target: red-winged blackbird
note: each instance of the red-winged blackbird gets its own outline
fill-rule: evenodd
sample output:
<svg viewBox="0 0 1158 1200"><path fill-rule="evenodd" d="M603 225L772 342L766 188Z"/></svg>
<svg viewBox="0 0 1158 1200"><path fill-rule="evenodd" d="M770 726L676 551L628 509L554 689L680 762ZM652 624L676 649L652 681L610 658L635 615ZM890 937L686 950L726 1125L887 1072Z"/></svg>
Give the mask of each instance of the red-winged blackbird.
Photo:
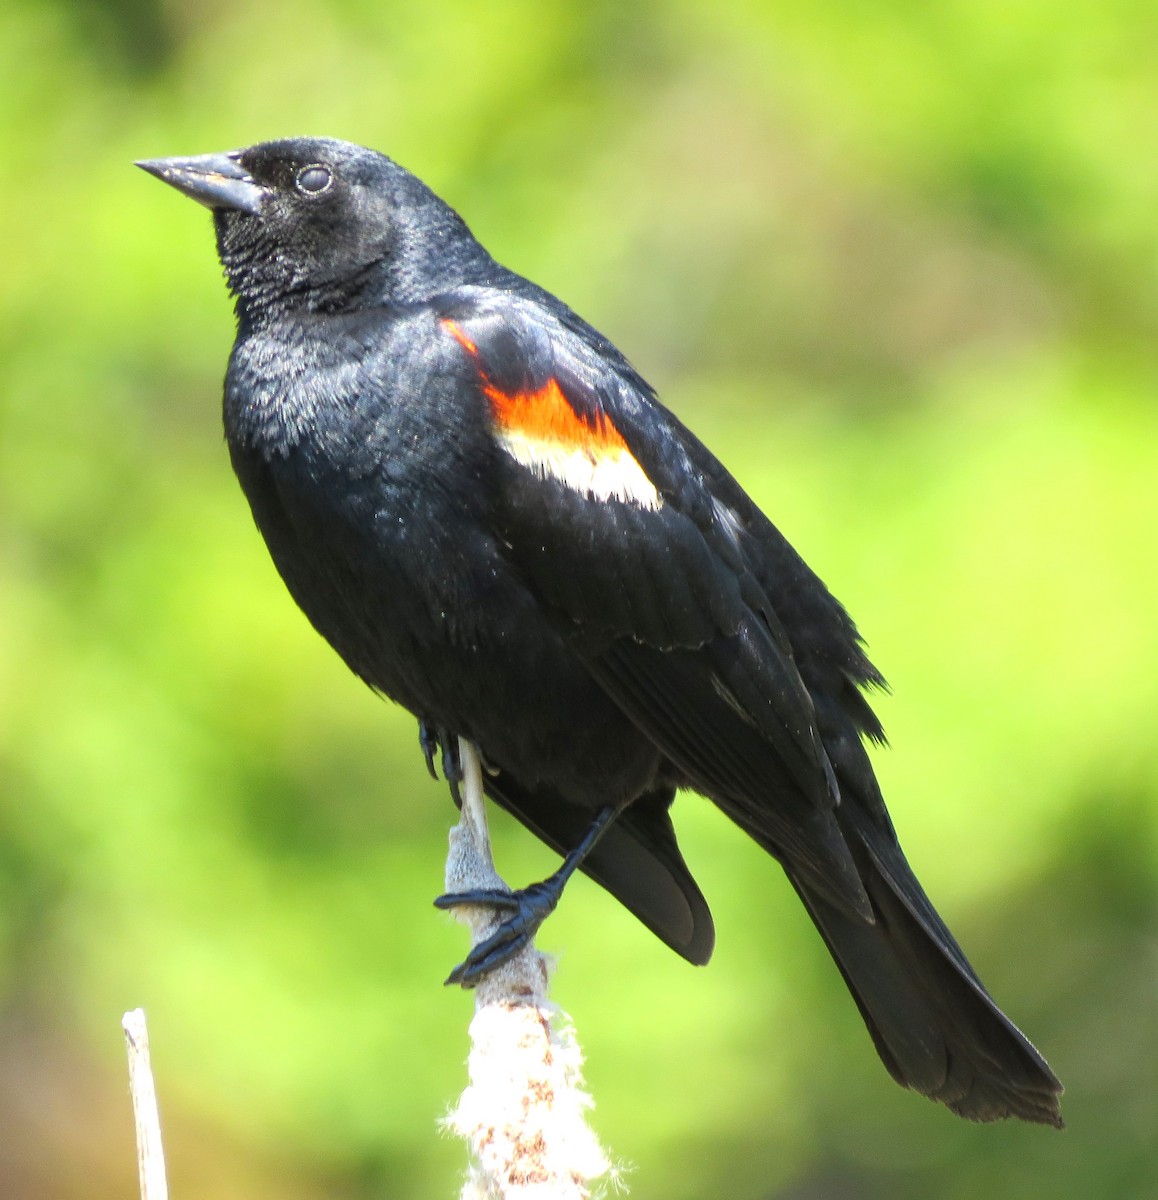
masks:
<svg viewBox="0 0 1158 1200"><path fill-rule="evenodd" d="M715 940L711 915L678 850L669 810L677 787L702 792L782 865L836 961L893 1078L976 1121L1012 1116L1059 1126L1059 1082L1030 1043L997 1008L911 872L899 846L862 742L884 736L861 691L881 681L845 611L713 455L668 411L617 348L552 295L496 263L450 207L386 156L336 140L289 139L222 154L141 162L143 168L210 208L239 326L225 381L224 421L232 462L278 570L303 612L360 678L419 717L426 754L469 738L491 767L486 792L567 859L556 877L518 893L517 914L451 976L467 985L515 949L549 912L577 864L692 964L707 962Z"/></svg>

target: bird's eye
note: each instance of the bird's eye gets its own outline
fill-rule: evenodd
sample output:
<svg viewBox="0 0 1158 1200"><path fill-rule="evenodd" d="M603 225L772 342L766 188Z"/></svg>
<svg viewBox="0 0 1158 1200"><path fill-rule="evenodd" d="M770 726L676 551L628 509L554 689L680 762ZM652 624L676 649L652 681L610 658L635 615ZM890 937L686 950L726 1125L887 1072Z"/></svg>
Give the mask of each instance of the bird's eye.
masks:
<svg viewBox="0 0 1158 1200"><path fill-rule="evenodd" d="M301 168L296 177L296 186L299 191L306 194L317 195L327 190L332 183L333 175L327 167L319 165L311 165Z"/></svg>

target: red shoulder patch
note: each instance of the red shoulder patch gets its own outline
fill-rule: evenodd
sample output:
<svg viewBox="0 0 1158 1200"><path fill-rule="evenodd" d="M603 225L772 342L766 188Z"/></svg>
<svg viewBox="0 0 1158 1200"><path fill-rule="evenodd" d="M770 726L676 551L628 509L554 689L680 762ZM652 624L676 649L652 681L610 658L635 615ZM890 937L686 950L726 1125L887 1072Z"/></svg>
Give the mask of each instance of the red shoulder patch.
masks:
<svg viewBox="0 0 1158 1200"><path fill-rule="evenodd" d="M440 323L459 343L471 356L477 356L477 345L470 339L456 322L449 318L443 318Z"/></svg>
<svg viewBox="0 0 1158 1200"><path fill-rule="evenodd" d="M597 413L591 421L580 417L567 399L556 379L552 378L537 391L508 394L488 383L484 384L484 393L491 402L492 412L497 424L509 434L540 441L555 443L596 456L608 453L625 453L628 449L622 436L604 413Z"/></svg>
<svg viewBox="0 0 1158 1200"><path fill-rule="evenodd" d="M556 479L576 491L596 499L626 501L652 510L663 506L657 490L631 452L623 436L604 412L597 411L590 415L578 413L554 376L536 390L511 393L496 387L479 364L483 392L490 403L496 438L508 455L540 477ZM476 344L453 319L446 318L440 323L476 361L480 355Z"/></svg>

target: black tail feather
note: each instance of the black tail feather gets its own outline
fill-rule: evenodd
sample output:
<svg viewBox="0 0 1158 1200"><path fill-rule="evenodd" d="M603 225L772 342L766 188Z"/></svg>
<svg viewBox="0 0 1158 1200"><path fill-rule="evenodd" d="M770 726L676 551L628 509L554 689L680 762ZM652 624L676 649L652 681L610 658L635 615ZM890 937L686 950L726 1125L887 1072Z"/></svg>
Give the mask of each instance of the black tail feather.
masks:
<svg viewBox="0 0 1158 1200"><path fill-rule="evenodd" d="M841 816L855 826L849 839L877 920L870 925L839 910L794 878L794 885L842 973L866 1023L882 1061L897 1082L941 1103L968 1120L989 1121L1012 1117L1062 1128L1058 1099L1063 1087L1039 1053L996 1005L926 897L892 836L849 808Z"/></svg>

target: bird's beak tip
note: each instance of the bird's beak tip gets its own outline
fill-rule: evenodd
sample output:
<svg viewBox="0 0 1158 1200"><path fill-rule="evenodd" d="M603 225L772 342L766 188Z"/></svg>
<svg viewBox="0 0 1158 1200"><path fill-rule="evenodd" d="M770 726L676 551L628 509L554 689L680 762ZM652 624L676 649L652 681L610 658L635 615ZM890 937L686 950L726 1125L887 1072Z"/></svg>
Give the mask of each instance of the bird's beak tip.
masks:
<svg viewBox="0 0 1158 1200"><path fill-rule="evenodd" d="M185 195L214 210L236 210L258 216L266 190L254 180L242 166L235 151L201 156L135 160L134 165L173 187Z"/></svg>

